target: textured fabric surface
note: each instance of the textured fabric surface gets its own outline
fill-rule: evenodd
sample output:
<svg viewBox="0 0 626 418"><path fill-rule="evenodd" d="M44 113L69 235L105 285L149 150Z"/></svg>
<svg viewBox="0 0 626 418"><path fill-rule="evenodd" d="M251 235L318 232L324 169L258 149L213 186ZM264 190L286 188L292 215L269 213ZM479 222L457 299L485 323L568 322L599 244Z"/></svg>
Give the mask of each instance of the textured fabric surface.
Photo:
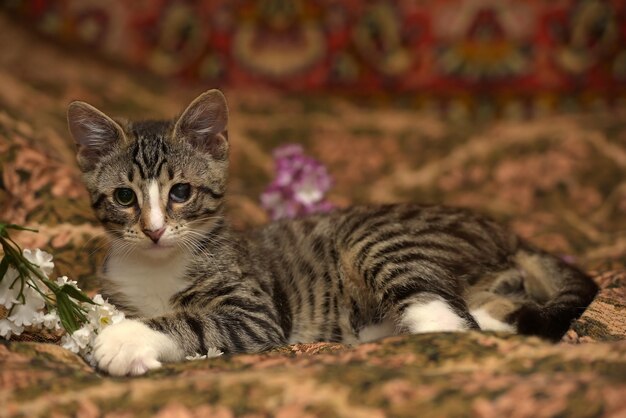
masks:
<svg viewBox="0 0 626 418"><path fill-rule="evenodd" d="M626 364L626 341L599 344L549 345L533 338L469 333L465 334L429 334L388 339L382 343L365 344L353 349L325 343L298 345L259 355L245 355L172 365L141 378L129 379L111 379L98 376L72 355L53 346L33 343L16 343L0 346L0 358L4 363L0 372L3 412L26 416L77 411L84 416L154 416L169 417L244 416L311 417L317 416L374 417L394 416L413 417L473 416L486 417L584 417L597 416L622 417L626 411L624 400Z"/></svg>
<svg viewBox="0 0 626 418"><path fill-rule="evenodd" d="M352 0L327 1L295 0L144 1L131 3L124 1L47 0L29 1L12 0L5 5L7 9L47 35L70 43L74 42L155 73L188 80L200 80L234 86L271 85L290 90L383 93L406 93L417 106L438 108L460 116L472 109L479 113L495 111L510 114L541 113L552 108L611 106L626 99L626 31L626 6L623 1L571 0L557 1L474 0L376 1Z"/></svg>
<svg viewBox="0 0 626 418"><path fill-rule="evenodd" d="M286 347L257 355L246 355L174 364L137 379L114 379L94 373L81 359L55 345L21 341L0 342L0 416L131 416L191 417L198 416L358 416L619 417L626 415L626 183L626 112L620 110L558 115L521 122L501 120L476 125L438 117L406 107L373 107L330 96L296 96L262 90L226 90L231 109L232 173L229 204L232 221L239 228L266 222L257 198L272 176L271 150L282 143L295 142L328 166L336 181L329 199L339 206L360 202L419 201L469 206L491 214L534 243L579 263L594 276L603 289L581 319L575 322L560 344L552 345L534 338L495 334L431 334L393 338L353 348L335 344L309 344ZM176 86L50 45L23 31L0 14L0 173L0 219L40 228L40 234L24 233L15 236L23 246L41 248L55 254L57 273L79 279L83 288L97 291L96 270L105 250L74 162L73 146L66 132L65 109L70 100L81 98L112 114L133 117L162 117L175 115L206 86Z"/></svg>

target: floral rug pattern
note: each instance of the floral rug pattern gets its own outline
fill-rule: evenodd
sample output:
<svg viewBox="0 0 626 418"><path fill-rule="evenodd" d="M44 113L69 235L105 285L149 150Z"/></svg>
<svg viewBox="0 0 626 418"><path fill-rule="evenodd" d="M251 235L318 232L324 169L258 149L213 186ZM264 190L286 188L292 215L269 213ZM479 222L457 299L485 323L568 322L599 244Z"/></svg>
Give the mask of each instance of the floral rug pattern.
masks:
<svg viewBox="0 0 626 418"><path fill-rule="evenodd" d="M235 87L272 86L289 91L335 91L394 96L402 93L419 108L438 108L451 114L494 112L505 114L541 114L554 109L611 107L626 100L626 33L623 29L626 19L626 5L620 0L563 0L556 2L537 0L443 0L393 1L337 0L333 1L287 0L140 1L130 4L123 0L110 0L105 3L91 0L11 0L3 8L44 34L69 44L76 44L147 71L177 79L198 81Z"/></svg>
<svg viewBox="0 0 626 418"><path fill-rule="evenodd" d="M241 228L269 221L259 197L274 178L272 151L284 143L301 143L305 152L324 164L335 181L327 200L339 207L361 202L421 201L467 206L489 213L535 243L582 265L603 288L582 318L573 324L561 343L554 345L532 338L494 334L430 334L393 338L353 348L335 344L293 345L262 354L227 357L173 364L138 379L113 379L97 374L73 354L53 344L28 341L0 341L0 416L153 416L166 417L223 416L359 416L617 417L626 415L626 168L626 113L624 109L557 115L529 120L501 119L472 123L400 106L369 106L354 100L321 95L300 96L267 90L225 89L231 110L232 171L229 202L232 223ZM65 108L72 99L82 99L110 113L130 117L171 117L184 108L187 102L208 86L170 84L42 41L0 15L0 86L0 215L3 220L39 228L40 234L24 233L17 236L21 245L54 253L57 272L79 280L81 287L94 293L99 288L95 273L106 249L74 163L73 146L66 131Z"/></svg>

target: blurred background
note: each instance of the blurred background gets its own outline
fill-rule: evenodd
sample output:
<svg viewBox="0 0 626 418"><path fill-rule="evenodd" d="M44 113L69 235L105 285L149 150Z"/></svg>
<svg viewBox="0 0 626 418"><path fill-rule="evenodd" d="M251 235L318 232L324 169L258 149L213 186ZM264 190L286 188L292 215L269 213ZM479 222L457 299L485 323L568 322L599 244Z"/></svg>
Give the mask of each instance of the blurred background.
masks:
<svg viewBox="0 0 626 418"><path fill-rule="evenodd" d="M65 128L65 108L72 99L85 100L111 115L133 118L173 117L201 92L211 87L224 90L231 108L232 174L229 197L233 224L242 228L267 222L272 206L290 202L260 201L276 177L276 148L286 144L299 144L314 166L324 166L330 182L312 180L308 186L317 190L324 207L373 202L416 201L473 207L511 225L520 235L593 271L625 265L626 238L626 3L618 0L443 0L369 1L241 0L189 1L4 0L0 9L0 162L1 166L0 207L3 219L38 226L43 233L19 238L31 246L51 246L62 266L82 278L92 275L101 244L91 238L102 232L94 220L74 162L73 147Z"/></svg>
<svg viewBox="0 0 626 418"><path fill-rule="evenodd" d="M5 7L14 17L48 37L113 59L118 62L171 79L241 88L271 86L283 91L304 93L327 92L402 99L419 109L438 110L457 118L496 115L510 117L523 117L563 110L607 108L626 101L626 4L619 0L512 1L508 0L407 0L403 1L219 0L208 1L144 0L131 2L87 0L25 1L8 0Z"/></svg>

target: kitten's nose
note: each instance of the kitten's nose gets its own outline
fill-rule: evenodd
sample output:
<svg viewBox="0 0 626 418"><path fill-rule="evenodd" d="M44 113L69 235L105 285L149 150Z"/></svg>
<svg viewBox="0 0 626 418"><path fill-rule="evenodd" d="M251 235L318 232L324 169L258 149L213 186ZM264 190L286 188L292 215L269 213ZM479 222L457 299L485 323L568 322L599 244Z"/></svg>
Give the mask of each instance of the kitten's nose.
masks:
<svg viewBox="0 0 626 418"><path fill-rule="evenodd" d="M165 231L165 227L162 227L162 228L155 230L143 229L142 232L147 236L155 243L157 243Z"/></svg>

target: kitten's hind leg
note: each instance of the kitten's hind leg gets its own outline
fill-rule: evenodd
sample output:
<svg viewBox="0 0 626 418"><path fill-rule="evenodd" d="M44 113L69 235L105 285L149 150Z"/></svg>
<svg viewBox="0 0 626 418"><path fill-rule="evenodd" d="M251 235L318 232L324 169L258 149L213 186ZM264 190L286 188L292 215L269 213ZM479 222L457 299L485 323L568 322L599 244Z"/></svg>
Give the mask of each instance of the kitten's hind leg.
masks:
<svg viewBox="0 0 626 418"><path fill-rule="evenodd" d="M519 309L528 299L524 291L524 278L519 269L511 268L496 273L492 273L479 281L477 285L467 289L464 298L467 302L471 313L478 323L482 331L495 331L516 332L515 324L511 319L511 314Z"/></svg>
<svg viewBox="0 0 626 418"><path fill-rule="evenodd" d="M451 332L466 331L472 329L478 329L478 325L475 320L468 312L463 302L452 303L441 296L433 293L422 293L413 300L408 305L400 314L400 326L407 331L412 334L431 332Z"/></svg>
<svg viewBox="0 0 626 418"><path fill-rule="evenodd" d="M516 329L515 325L508 321L512 312L514 312L519 308L520 304L503 296L486 291L473 293L469 298L470 313L478 323L481 330L488 331L501 331L515 333Z"/></svg>

